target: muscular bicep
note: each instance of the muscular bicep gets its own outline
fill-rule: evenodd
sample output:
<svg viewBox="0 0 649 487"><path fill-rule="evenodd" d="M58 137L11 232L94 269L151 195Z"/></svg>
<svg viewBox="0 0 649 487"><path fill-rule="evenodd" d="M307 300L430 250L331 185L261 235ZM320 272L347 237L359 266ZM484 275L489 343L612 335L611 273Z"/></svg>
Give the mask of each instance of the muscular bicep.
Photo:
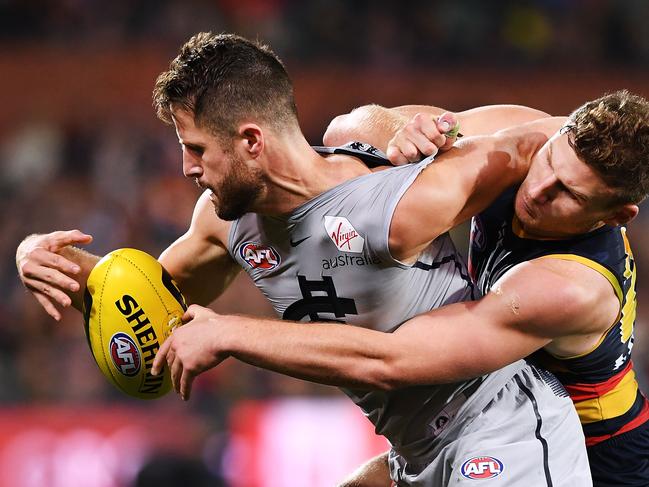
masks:
<svg viewBox="0 0 649 487"><path fill-rule="evenodd" d="M488 373L528 356L535 351L565 337L590 333L598 316L602 315L601 298L597 293L589 293L584 285L576 285L564 275L536 262L528 262L518 266L500 280L486 296L477 301L449 305L411 319L395 331L391 349L406 351L395 355L392 365L404 377L402 385L456 381ZM611 319L607 315L602 323Z"/></svg>
<svg viewBox="0 0 649 487"><path fill-rule="evenodd" d="M490 135L506 128L523 124L545 118L550 117L550 115L539 110L528 107L517 105L490 105L466 110L457 114L457 118L460 125L460 129L463 134L468 136L481 135Z"/></svg>
<svg viewBox="0 0 649 487"><path fill-rule="evenodd" d="M436 237L485 209L505 189L523 180L533 156L554 132L560 129L565 120L561 116L541 119L513 128L503 130L491 136L467 137L457 142L451 150L439 156L437 160L426 168L406 192L395 210L390 229L390 248L395 258L406 261L412 259Z"/></svg>
<svg viewBox="0 0 649 487"><path fill-rule="evenodd" d="M209 304L221 294L234 278L240 269L237 263L231 258L226 249L227 238L230 224L221 220L215 215L212 204L207 195L203 194L197 203L189 230L163 252L159 259L163 266L175 279L188 302L203 305Z"/></svg>
<svg viewBox="0 0 649 487"><path fill-rule="evenodd" d="M407 322L395 332L395 345L408 352L400 356L401 362L395 367L406 377L404 385L427 383L444 383L476 377L499 369L526 356L549 343L550 338L542 334L531 332L517 316L518 311L505 296L487 295L479 301L453 304L416 317Z"/></svg>
<svg viewBox="0 0 649 487"><path fill-rule="evenodd" d="M413 259L435 238L483 209L502 191L522 178L523 172L520 168L521 153L516 139L503 136L484 136L466 138L432 164L426 167L404 194L396 208L390 224L389 244L392 255L398 260L407 261Z"/></svg>

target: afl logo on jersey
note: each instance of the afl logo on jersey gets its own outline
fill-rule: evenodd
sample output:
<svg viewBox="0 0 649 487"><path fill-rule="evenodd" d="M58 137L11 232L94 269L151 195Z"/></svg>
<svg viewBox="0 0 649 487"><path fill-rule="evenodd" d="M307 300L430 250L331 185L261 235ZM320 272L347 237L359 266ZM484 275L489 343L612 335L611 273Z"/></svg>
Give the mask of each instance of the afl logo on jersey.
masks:
<svg viewBox="0 0 649 487"><path fill-rule="evenodd" d="M501 474L504 468L502 462L494 457L486 456L474 457L464 462L461 468L461 473L465 478L479 480L492 478Z"/></svg>
<svg viewBox="0 0 649 487"><path fill-rule="evenodd" d="M139 373L141 364L141 359L139 351L135 343L131 337L123 332L119 332L112 336L109 343L109 350L113 363L119 372L128 377L134 377Z"/></svg>
<svg viewBox="0 0 649 487"><path fill-rule="evenodd" d="M483 251L486 246L486 238L482 221L479 216L475 216L471 222L470 239L472 248L476 249L478 251Z"/></svg>
<svg viewBox="0 0 649 487"><path fill-rule="evenodd" d="M256 269L271 270L275 268L279 265L281 260L278 252L272 247L253 242L246 242L240 246L240 256L251 268Z"/></svg>

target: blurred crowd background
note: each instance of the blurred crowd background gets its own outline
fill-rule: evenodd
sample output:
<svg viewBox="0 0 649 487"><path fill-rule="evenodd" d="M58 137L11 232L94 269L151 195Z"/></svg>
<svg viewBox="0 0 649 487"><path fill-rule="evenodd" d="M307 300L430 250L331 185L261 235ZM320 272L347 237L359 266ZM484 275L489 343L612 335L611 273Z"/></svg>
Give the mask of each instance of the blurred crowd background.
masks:
<svg viewBox="0 0 649 487"><path fill-rule="evenodd" d="M197 479L185 485L260 485L256 479L238 483L233 472L233 431L261 414L258 409L278 398L317 398L303 404L338 404L338 390L291 379L229 361L199 379L189 404L172 395L155 403L132 401L113 389L95 368L83 334L80 315L68 311L60 324L50 319L17 280L14 259L16 245L28 234L76 227L96 237L87 250L98 254L129 245L157 254L186 230L198 190L181 176L180 151L173 130L156 121L149 97L155 79L189 35L202 30L234 32L268 42L285 62L295 84L300 120L309 140L317 145L331 117L371 101L388 106L413 103L432 104L456 110L492 103L520 103L560 115L608 91L624 88L649 96L649 3L644 0L453 0L426 1L168 0L0 0L0 344L0 423L25 428L39 417L39 431L58 423L67 410L84 419L92 411L105 418L107 411L122 411L126 418L159 416L178 423L189 439L161 438L119 479L91 485L147 485L162 471L174 486L173 472L187 479L190 471ZM649 209L644 209L629 230L639 269L635 361L644 389L648 391L649 250L645 246L649 232ZM269 307L243 275L213 307L224 312L270 314ZM36 477L10 485L55 485L52 460ZM457 244L465 253L466 237L458 231Z"/></svg>

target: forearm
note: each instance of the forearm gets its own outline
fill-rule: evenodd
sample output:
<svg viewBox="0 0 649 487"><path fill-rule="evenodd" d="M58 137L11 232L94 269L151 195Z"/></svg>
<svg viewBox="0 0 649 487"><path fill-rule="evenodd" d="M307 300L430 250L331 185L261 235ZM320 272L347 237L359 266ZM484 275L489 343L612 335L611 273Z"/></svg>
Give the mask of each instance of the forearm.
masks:
<svg viewBox="0 0 649 487"><path fill-rule="evenodd" d="M389 390L418 385L448 383L480 376L498 369L521 358L546 345L551 340L538 331L526 329L528 318L519 316L521 308L512 310L511 297L507 292L502 295L493 293L479 301L455 303L412 318L392 333L385 333L349 325L324 323L300 323L235 316L217 320L214 335L226 353L250 364L306 380L337 386L375 390ZM471 336L471 343L467 345L466 336ZM521 292L512 291L517 297Z"/></svg>
<svg viewBox="0 0 649 487"><path fill-rule="evenodd" d="M370 144L385 152L387 149L388 143L397 131L407 124L410 116L402 114L397 111L377 105L367 105L355 109L351 112L334 118L329 125L323 137L324 144L328 146L339 146L351 141L358 141Z"/></svg>
<svg viewBox="0 0 649 487"><path fill-rule="evenodd" d="M337 487L390 487L392 484L390 476L388 460L388 451L371 459L361 466L340 484Z"/></svg>
<svg viewBox="0 0 649 487"><path fill-rule="evenodd" d="M352 140L365 142L385 151L389 142L396 132L405 126L407 122L417 114L428 114L434 119L445 113L445 109L428 105L406 105L388 108L377 105L367 105L355 109L351 112L337 117L331 122L323 138L325 145L334 146L341 145ZM528 107L517 105L492 105L470 109L455 114L463 135L489 135L506 128L549 117L547 113Z"/></svg>
<svg viewBox="0 0 649 487"><path fill-rule="evenodd" d="M368 389L391 389L398 386L399 374L391 365L400 351L393 348L394 335L348 325L325 323L302 323L238 316L232 316L220 325L217 335L228 355L253 365L302 379L335 386Z"/></svg>

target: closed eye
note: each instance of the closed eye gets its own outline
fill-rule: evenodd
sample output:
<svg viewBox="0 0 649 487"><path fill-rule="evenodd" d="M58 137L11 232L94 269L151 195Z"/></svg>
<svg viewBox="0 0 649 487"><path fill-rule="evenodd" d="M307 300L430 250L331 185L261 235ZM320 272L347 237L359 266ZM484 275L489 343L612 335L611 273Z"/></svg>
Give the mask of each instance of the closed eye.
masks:
<svg viewBox="0 0 649 487"><path fill-rule="evenodd" d="M188 150L194 154L198 156L202 156L204 152L204 147L198 145L190 144L184 144L185 149Z"/></svg>
<svg viewBox="0 0 649 487"><path fill-rule="evenodd" d="M570 198L580 203L584 203L585 201L585 197L575 192L563 184L563 183L559 182L560 187L562 191L566 192Z"/></svg>

